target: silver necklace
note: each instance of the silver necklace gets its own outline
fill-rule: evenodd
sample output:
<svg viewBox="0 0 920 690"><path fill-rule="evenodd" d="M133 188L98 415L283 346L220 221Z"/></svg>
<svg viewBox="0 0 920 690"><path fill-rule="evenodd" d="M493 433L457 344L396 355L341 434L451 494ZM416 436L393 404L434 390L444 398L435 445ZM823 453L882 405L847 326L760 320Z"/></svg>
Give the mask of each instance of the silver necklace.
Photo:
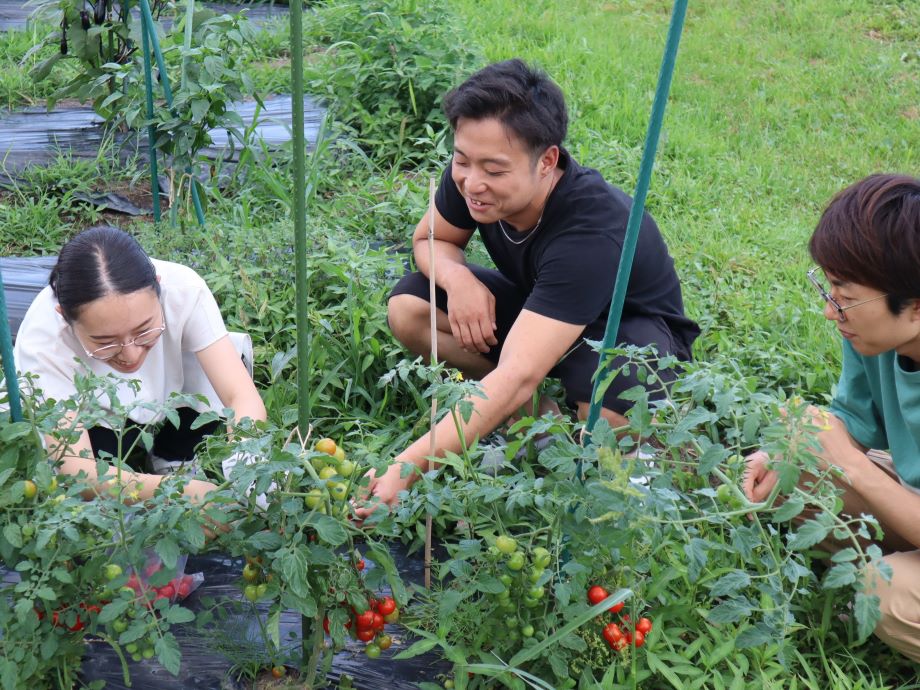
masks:
<svg viewBox="0 0 920 690"><path fill-rule="evenodd" d="M524 238L517 240L511 238L505 228L501 219L498 222L500 228L504 236L508 242L514 245L520 245L528 241L536 232L539 228L543 216L542 211L540 217L534 227L528 232Z"/></svg>
<svg viewBox="0 0 920 690"><path fill-rule="evenodd" d="M508 242L514 245L518 246L526 242L534 236L540 227L544 213L550 197L555 187L557 180L554 179L551 184L550 190L547 194L537 222L524 238L517 240L511 238L505 228L501 219L498 220L499 227L502 233Z"/></svg>

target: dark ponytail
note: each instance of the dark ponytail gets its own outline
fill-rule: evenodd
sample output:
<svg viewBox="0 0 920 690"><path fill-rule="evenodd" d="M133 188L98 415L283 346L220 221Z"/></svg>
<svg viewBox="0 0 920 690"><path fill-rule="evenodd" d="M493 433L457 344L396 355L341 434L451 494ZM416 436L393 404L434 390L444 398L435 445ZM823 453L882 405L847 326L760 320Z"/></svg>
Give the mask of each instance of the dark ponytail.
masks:
<svg viewBox="0 0 920 690"><path fill-rule="evenodd" d="M57 262L50 275L49 283L60 306L64 318L69 324L77 319L80 310L84 305L110 294L128 294L147 288L153 288L159 296L160 292L155 269L150 259L135 239L120 229L110 226L96 226L82 232L71 239L61 250Z"/></svg>

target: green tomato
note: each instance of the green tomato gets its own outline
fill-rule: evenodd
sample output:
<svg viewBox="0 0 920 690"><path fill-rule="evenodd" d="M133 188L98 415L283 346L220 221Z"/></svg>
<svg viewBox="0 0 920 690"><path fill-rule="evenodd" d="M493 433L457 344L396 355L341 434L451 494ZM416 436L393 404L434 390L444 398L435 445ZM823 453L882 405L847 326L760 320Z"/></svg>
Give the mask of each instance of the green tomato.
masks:
<svg viewBox="0 0 920 690"><path fill-rule="evenodd" d="M525 559L523 552L516 551L508 558L507 565L508 568L513 571L520 571L524 567Z"/></svg>
<svg viewBox="0 0 920 690"><path fill-rule="evenodd" d="M504 611L514 611L516 608L516 604L509 599L500 602L500 608Z"/></svg>
<svg viewBox="0 0 920 690"><path fill-rule="evenodd" d="M23 538L27 540L33 536L35 532L35 528L33 524L27 523L21 527L21 533Z"/></svg>
<svg viewBox="0 0 920 690"><path fill-rule="evenodd" d="M549 551L542 547L538 547L533 550L533 560L535 568L542 570L546 568L551 563L552 557Z"/></svg>
<svg viewBox="0 0 920 690"><path fill-rule="evenodd" d="M125 651L129 654L137 654L139 649L137 643L132 642L125 645Z"/></svg>
<svg viewBox="0 0 920 690"><path fill-rule="evenodd" d="M319 471L319 479L326 481L327 486L331 486L333 479L338 473L334 467L328 466Z"/></svg>
<svg viewBox="0 0 920 690"><path fill-rule="evenodd" d="M542 599L545 593L545 588L542 586L537 586L530 588L527 594L530 598L540 600L538 599Z"/></svg>
<svg viewBox="0 0 920 690"><path fill-rule="evenodd" d="M316 472L320 472L328 466L328 456L315 456L310 459L310 462Z"/></svg>
<svg viewBox="0 0 920 690"><path fill-rule="evenodd" d="M123 632L127 629L128 625L127 621L120 618L118 618L113 621L112 626L113 631L119 634Z"/></svg>
<svg viewBox="0 0 920 690"><path fill-rule="evenodd" d="M259 599L258 586L250 584L245 586L244 591L244 595L249 601L253 602L257 602Z"/></svg>
<svg viewBox="0 0 920 690"><path fill-rule="evenodd" d="M509 536L505 535L501 535L495 540L495 545L502 554L509 555L515 553L517 548L517 544L515 540Z"/></svg>
<svg viewBox="0 0 920 690"><path fill-rule="evenodd" d="M354 472L356 468L356 464L349 460L343 460L340 464L338 470L339 474L343 477L350 477Z"/></svg>
<svg viewBox="0 0 920 690"><path fill-rule="evenodd" d="M536 584L543 575L544 571L545 572L543 568L536 568L529 573L528 578L531 583Z"/></svg>
<svg viewBox="0 0 920 690"><path fill-rule="evenodd" d="M368 658L375 659L379 658L381 654L381 648L376 644L372 643L365 646L365 652Z"/></svg>
<svg viewBox="0 0 920 690"><path fill-rule="evenodd" d="M155 653L154 649L152 647L148 647L143 650L142 655L143 659L152 659Z"/></svg>
<svg viewBox="0 0 920 690"><path fill-rule="evenodd" d="M313 510L323 505L325 497L325 493L322 489L316 488L312 488L308 493L304 500L307 508Z"/></svg>
<svg viewBox="0 0 920 690"><path fill-rule="evenodd" d="M23 493L24 497L28 500L35 498L37 491L37 485L33 481L29 480L23 480Z"/></svg>
<svg viewBox="0 0 920 690"><path fill-rule="evenodd" d="M330 494L335 501L342 501L346 499L348 495L348 485L342 482L332 482L329 486Z"/></svg>
<svg viewBox="0 0 920 690"><path fill-rule="evenodd" d="M529 596L525 595L524 600L524 605L528 608L534 608L540 604L540 600L533 598Z"/></svg>
<svg viewBox="0 0 920 690"><path fill-rule="evenodd" d="M507 573L503 573L503 574L499 576L499 580L507 587L510 587L513 582L513 577Z"/></svg>
<svg viewBox="0 0 920 690"><path fill-rule="evenodd" d="M261 568L256 565L247 563L242 570L242 576L245 581L249 583L254 583L261 577Z"/></svg>
<svg viewBox="0 0 920 690"><path fill-rule="evenodd" d="M521 629L521 633L523 637L528 638L533 637L535 631L533 625L528 624Z"/></svg>
<svg viewBox="0 0 920 690"><path fill-rule="evenodd" d="M265 597L267 593L268 589L268 584L264 583L256 585L258 598L261 599Z"/></svg>
<svg viewBox="0 0 920 690"><path fill-rule="evenodd" d="M505 618L505 624L508 629L517 629L519 622L517 616L510 615Z"/></svg>

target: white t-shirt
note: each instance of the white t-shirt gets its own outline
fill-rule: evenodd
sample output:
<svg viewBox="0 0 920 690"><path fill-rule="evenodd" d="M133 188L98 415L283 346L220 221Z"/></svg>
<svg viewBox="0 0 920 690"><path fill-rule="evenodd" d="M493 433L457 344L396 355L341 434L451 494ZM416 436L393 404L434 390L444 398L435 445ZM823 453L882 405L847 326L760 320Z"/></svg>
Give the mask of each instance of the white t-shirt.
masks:
<svg viewBox="0 0 920 690"><path fill-rule="evenodd" d="M57 303L50 286L43 289L28 309L17 335L14 354L19 372L29 372L37 376L36 388L40 388L47 399L65 400L76 393L74 382L75 373L88 370L98 375L112 374L125 382L118 387L118 400L128 407L133 402L163 403L172 392L200 393L207 397L210 405L198 405L199 412L209 408L219 413L223 408L195 355L228 334L215 299L203 279L192 269L179 264L153 259L153 264L160 279L161 297L167 328L159 340L149 351L140 369L130 374L120 374L104 362L88 357L70 327L56 309ZM130 419L142 424L158 421L150 410L136 409L129 413ZM128 380L140 380L140 387L137 393L127 384ZM107 407L107 400L103 396L99 401Z"/></svg>

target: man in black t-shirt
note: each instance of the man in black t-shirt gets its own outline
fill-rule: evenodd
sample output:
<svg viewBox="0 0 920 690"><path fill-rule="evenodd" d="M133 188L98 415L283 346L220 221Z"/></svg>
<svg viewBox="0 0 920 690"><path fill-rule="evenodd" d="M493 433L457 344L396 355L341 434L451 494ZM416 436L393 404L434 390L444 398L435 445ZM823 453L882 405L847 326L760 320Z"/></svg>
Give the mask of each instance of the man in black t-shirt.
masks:
<svg viewBox="0 0 920 690"><path fill-rule="evenodd" d="M451 166L444 172L435 200L435 275L439 357L481 383L486 398L473 398L473 415L462 428L467 444L488 434L528 401L546 375L561 378L568 401L583 419L587 414L598 355L584 340L603 337L631 203L630 196L607 183L597 171L579 166L562 146L568 121L563 95L555 82L516 59L485 67L445 97L444 108L455 135ZM626 296L617 344L655 345L659 353L688 361L699 327L684 315L680 285L663 239L651 216L644 215ZM413 233L414 258L420 272L407 275L395 287L389 299L389 322L394 334L413 354L430 354L428 212ZM416 476L402 477L402 464L410 463L426 471L429 442L427 434L405 450L384 475L371 477L370 492L391 505ZM618 395L637 384L636 377L620 374L605 393L602 413L612 426L624 426L629 403ZM497 270L466 264L464 250L477 228ZM460 440L449 416L437 428L438 454L460 451ZM652 397L663 395L662 389L650 389Z"/></svg>

